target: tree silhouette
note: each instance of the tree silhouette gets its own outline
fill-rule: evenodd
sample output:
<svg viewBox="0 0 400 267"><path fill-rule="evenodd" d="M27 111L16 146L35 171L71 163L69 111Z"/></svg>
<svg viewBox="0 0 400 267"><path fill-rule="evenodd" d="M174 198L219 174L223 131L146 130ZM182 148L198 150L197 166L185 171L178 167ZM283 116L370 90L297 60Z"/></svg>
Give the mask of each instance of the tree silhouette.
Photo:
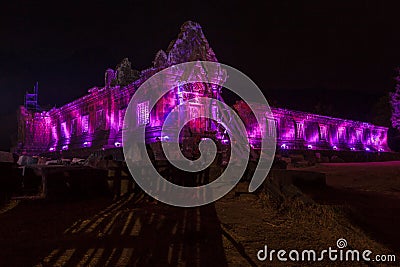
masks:
<svg viewBox="0 0 400 267"><path fill-rule="evenodd" d="M389 147L394 151L400 152L400 68L397 68L397 75L395 78L396 82L395 91L396 92L390 93L390 101L392 114L391 115L391 126L388 131L387 138L387 142Z"/></svg>
<svg viewBox="0 0 400 267"><path fill-rule="evenodd" d="M134 81L139 78L139 73L137 70L133 70L131 67L131 62L127 59L129 58L125 58L117 65L116 69L117 75L115 82L111 85L116 85L125 86L132 83Z"/></svg>

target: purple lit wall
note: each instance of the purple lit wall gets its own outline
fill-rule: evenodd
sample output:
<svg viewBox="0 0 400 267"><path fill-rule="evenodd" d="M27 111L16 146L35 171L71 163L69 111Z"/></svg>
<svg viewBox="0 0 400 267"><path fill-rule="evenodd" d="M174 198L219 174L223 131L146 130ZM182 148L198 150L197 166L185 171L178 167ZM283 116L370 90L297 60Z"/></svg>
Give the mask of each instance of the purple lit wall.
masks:
<svg viewBox="0 0 400 267"><path fill-rule="evenodd" d="M347 120L303 112L277 108L271 108L276 125L277 143L278 148L285 149L341 150L358 151L390 151L387 145L387 132L388 128L373 125L369 123ZM253 139L252 129L248 129L249 135L249 139L256 143L258 141ZM266 113L261 105L256 111L261 115ZM248 112L237 111L242 118L248 116ZM256 131L259 129L268 129L268 125L265 127L253 127ZM262 134L267 136L273 133L263 130ZM273 121L270 117L267 121Z"/></svg>
<svg viewBox="0 0 400 267"><path fill-rule="evenodd" d="M143 77L126 87L117 86L100 88L96 87L90 89L89 94L59 108L54 108L47 112L37 113L28 111L22 106L20 116L21 131L26 134L20 138L25 152L32 153L53 152L86 148L97 149L106 149L122 146L122 134L123 120L129 101L136 90L148 77ZM146 127L150 142L160 137L160 130L168 113L180 102L204 96L217 98L216 94L211 85L199 84L189 84L172 90L158 101L155 107L150 111L149 101L145 100L137 105L136 112L137 127ZM217 129L215 125L202 119L190 121L191 132L197 134ZM205 113L205 107L195 102L186 110L182 110L178 119L186 120ZM151 76L151 72L146 73Z"/></svg>
<svg viewBox="0 0 400 267"><path fill-rule="evenodd" d="M58 109L53 109L48 112L31 114L23 110L26 122L25 135L25 145L35 152L58 151L83 148L104 149L122 146L122 120L134 87L114 88L97 88L88 95ZM278 148L285 149L320 149L362 151L389 151L386 142L387 128L373 125L368 123L346 120L297 111L277 108L272 108L272 117L265 117L265 112L262 106L255 112L260 112L265 119L259 124L255 123L251 118L246 118L250 113L242 106L237 106L239 114L246 124L249 138L253 145L257 143L262 136L276 135ZM163 124L163 120L173 107L179 103L181 95L185 95L184 100L195 98L199 94L194 94L188 89L185 93L170 93L158 102L153 110L149 111L148 102L139 103L137 107L137 118L138 126L147 127L147 131L152 135L148 139L160 137L160 128ZM215 125L210 126L206 121L196 120L190 123L191 131L198 134L217 129ZM206 107L198 105L182 112L182 116L191 118L196 113L202 113ZM218 113L213 113L215 122L220 120ZM219 133L220 138L224 138L223 133ZM273 129L273 124L276 128L276 133Z"/></svg>

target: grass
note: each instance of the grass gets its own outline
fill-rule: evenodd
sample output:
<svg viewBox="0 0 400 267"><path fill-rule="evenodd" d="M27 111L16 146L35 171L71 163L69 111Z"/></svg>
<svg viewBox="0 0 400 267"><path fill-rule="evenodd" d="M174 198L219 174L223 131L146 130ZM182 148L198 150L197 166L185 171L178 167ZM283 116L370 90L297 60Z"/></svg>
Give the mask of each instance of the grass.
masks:
<svg viewBox="0 0 400 267"><path fill-rule="evenodd" d="M273 262L260 262L256 256L258 251L267 245L269 249L289 251L295 249L299 251L307 249L312 249L318 252L331 247L336 250L336 241L341 238L346 238L349 249L356 249L362 252L367 249L373 251L372 255L381 254L394 254L390 249L374 240L359 227L355 223L348 207L335 205L323 205L315 203L294 186L290 185L280 188L275 184L267 181L264 191L253 197L244 198L227 196L216 204L217 210L222 224L244 249L245 253L259 266L307 266L311 263L287 262L280 262L275 258ZM224 244L229 266L241 266L250 264L226 238ZM335 262L325 261L312 263L313 266L391 266L389 265L377 265L353 262Z"/></svg>

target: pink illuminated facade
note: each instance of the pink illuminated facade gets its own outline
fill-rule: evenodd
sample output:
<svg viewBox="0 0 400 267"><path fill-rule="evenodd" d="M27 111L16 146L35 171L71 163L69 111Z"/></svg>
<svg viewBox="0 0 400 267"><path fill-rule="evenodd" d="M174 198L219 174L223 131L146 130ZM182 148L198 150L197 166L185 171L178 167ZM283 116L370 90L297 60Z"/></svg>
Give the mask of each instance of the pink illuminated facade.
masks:
<svg viewBox="0 0 400 267"><path fill-rule="evenodd" d="M264 120L260 125L248 123L249 140L256 145L259 143L260 136L267 136L276 135L278 148L283 149L294 149L327 150L362 151L371 151L386 152L391 151L387 145L387 127L376 126L369 123L342 119L325 116L304 112L272 107L271 110L274 116L264 116ZM241 118L250 117L251 117L242 103L241 105L236 104L237 110ZM261 106L255 111L261 115L266 113L266 109ZM275 125L276 131L274 133L272 125ZM252 117L246 120L251 121Z"/></svg>
<svg viewBox="0 0 400 267"><path fill-rule="evenodd" d="M215 55L204 36L200 26L193 22L186 22L181 28L181 32L176 40L172 42L166 51L160 50L153 61L153 66L140 72L127 86L117 82L122 73L117 70L107 69L105 77L105 86L91 88L86 95L61 107L41 112L22 107L19 111L18 145L16 151L20 153L35 154L85 149L95 150L122 147L122 128L125 111L132 96L142 83L154 74L167 67L176 64L191 61L202 60L218 62ZM244 105L238 103L235 107L246 125L249 139L253 146L257 146L262 135L276 136L279 149L318 149L362 151L389 151L386 142L387 128L372 125L368 123L346 120L302 112L277 108L271 108L273 116L266 116L265 108L260 106L253 112L258 112L264 119L260 124L252 123L252 119ZM138 103L136 109L136 121L139 127L146 127L147 143L166 136L160 136L161 127L167 114L177 105L189 99L195 99L200 96L204 96L222 100L220 87L201 83L179 86L166 95L150 111L149 100ZM213 134L222 139L217 123L221 115L214 111L212 107L206 107L194 102L185 112L189 117L204 113L206 108L212 110L213 120L197 119L190 122L189 127L190 134L196 136Z"/></svg>

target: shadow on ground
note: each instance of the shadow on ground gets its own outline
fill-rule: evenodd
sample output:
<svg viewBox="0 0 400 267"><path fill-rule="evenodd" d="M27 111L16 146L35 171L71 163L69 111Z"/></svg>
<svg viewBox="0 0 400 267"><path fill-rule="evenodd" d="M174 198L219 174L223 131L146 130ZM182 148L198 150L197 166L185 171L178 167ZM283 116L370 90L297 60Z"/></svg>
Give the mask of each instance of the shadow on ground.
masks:
<svg viewBox="0 0 400 267"><path fill-rule="evenodd" d="M59 265L78 266L174 266L182 264L189 266L227 266L226 260L222 243L222 232L215 208L213 204L196 208L177 208L147 199L142 192L122 199L117 202L108 203L104 199L102 203L97 203L97 207L104 206L96 211L93 204L76 203L73 208L67 203L58 203L58 209L65 209L64 212L49 211L49 207L42 207L48 211L43 213L33 204L29 204L32 208L18 207L26 213L22 215L16 209L0 219L2 227L2 252L0 256L0 261L2 266L33 265L54 266ZM46 225L44 216L56 216L49 219ZM28 225L23 224L25 218ZM19 219L18 223L12 223Z"/></svg>

